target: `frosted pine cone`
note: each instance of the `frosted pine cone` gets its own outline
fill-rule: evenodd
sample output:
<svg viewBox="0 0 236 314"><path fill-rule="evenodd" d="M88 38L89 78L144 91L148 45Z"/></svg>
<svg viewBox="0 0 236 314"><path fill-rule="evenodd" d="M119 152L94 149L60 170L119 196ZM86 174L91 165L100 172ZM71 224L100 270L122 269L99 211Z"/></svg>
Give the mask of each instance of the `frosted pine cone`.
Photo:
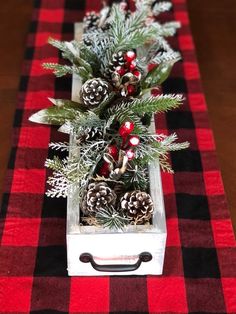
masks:
<svg viewBox="0 0 236 314"><path fill-rule="evenodd" d="M89 108L94 108L98 106L101 102L107 99L112 89L109 83L104 80L100 78L96 78L88 80L84 83L81 89L81 98L85 106Z"/></svg>
<svg viewBox="0 0 236 314"><path fill-rule="evenodd" d="M100 20L100 16L95 12L88 12L84 18L83 20L83 24L84 32L91 31L89 30L94 30L98 28L99 20Z"/></svg>
<svg viewBox="0 0 236 314"><path fill-rule="evenodd" d="M150 195L148 193L137 190L134 191L125 193L125 194L121 199L121 209L126 212L127 216L133 221L136 223L142 223L149 220L150 219L153 212L153 202Z"/></svg>
<svg viewBox="0 0 236 314"><path fill-rule="evenodd" d="M94 141L98 139L98 138L102 138L103 136L103 131L102 133L101 129L96 128L92 127L92 128L85 129L83 133L81 134L80 135L78 139L81 142L90 141Z"/></svg>
<svg viewBox="0 0 236 314"><path fill-rule="evenodd" d="M105 72L105 77L110 78L112 74L117 68L118 67L124 67L126 62L125 60L124 53L125 52L120 51L118 52L113 54L112 57L111 61L109 63L108 67Z"/></svg>
<svg viewBox="0 0 236 314"><path fill-rule="evenodd" d="M84 213L88 212L92 213L96 213L97 211L110 205L115 205L116 199L116 195L114 191L104 182L92 182L94 183L90 183L88 187L87 192L82 203L82 210Z"/></svg>

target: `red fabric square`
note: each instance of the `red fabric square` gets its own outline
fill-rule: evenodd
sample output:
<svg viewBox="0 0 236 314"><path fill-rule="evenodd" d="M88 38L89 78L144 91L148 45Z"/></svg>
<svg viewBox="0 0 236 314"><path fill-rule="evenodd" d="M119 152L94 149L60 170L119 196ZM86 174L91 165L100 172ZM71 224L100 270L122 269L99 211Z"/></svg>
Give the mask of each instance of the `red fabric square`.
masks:
<svg viewBox="0 0 236 314"><path fill-rule="evenodd" d="M187 12L183 11L176 11L175 14L175 19L181 22L182 26L183 25L189 24L189 20Z"/></svg>
<svg viewBox="0 0 236 314"><path fill-rule="evenodd" d="M211 129L197 128L196 131L197 138L199 150L215 150L215 145L213 137L212 130Z"/></svg>
<svg viewBox="0 0 236 314"><path fill-rule="evenodd" d="M36 32L35 39L35 47L41 47L45 45L48 45L48 41L49 37L54 37L52 38L60 40L59 34L57 33L42 32L38 32L37 34Z"/></svg>
<svg viewBox="0 0 236 314"><path fill-rule="evenodd" d="M70 308L70 312L75 312L84 313L91 312L101 313L109 311L109 277L72 277L71 280Z"/></svg>
<svg viewBox="0 0 236 314"><path fill-rule="evenodd" d="M179 35L179 42L181 50L193 50L194 48L193 40L191 36L189 35Z"/></svg>
<svg viewBox="0 0 236 314"><path fill-rule="evenodd" d="M53 89L49 90L35 91L31 92L29 91L27 92L24 104L25 109L30 109L35 110L44 109L52 105L52 104L48 99L49 97L54 98L54 94ZM52 83L54 82L53 80Z"/></svg>
<svg viewBox="0 0 236 314"><path fill-rule="evenodd" d="M184 62L183 65L185 76L187 80L188 80L197 79L195 80L199 79L200 75L199 70L197 63L193 62Z"/></svg>
<svg viewBox="0 0 236 314"><path fill-rule="evenodd" d="M233 230L232 223L230 219L226 219L224 220L212 220L211 222L214 236L215 242L216 247L236 247L236 244Z"/></svg>
<svg viewBox="0 0 236 314"><path fill-rule="evenodd" d="M46 126L37 126L33 127L22 127L20 131L18 146L22 147L39 148L47 148L50 138L50 128Z"/></svg>
<svg viewBox="0 0 236 314"><path fill-rule="evenodd" d="M203 94L201 93L189 93L188 97L189 103L189 104L191 111L205 111L207 110L206 105L205 98Z"/></svg>
<svg viewBox="0 0 236 314"><path fill-rule="evenodd" d="M223 278L222 281L223 288L225 300L226 305L227 313L236 313L236 279L234 278Z"/></svg>
<svg viewBox="0 0 236 314"><path fill-rule="evenodd" d="M22 193L43 194L45 189L46 170L44 169L15 169L14 172L12 185L11 190L12 193L22 192Z"/></svg>
<svg viewBox="0 0 236 314"><path fill-rule="evenodd" d="M180 246L180 238L179 231L178 220L174 218L170 219L167 219L167 246Z"/></svg>
<svg viewBox="0 0 236 314"><path fill-rule="evenodd" d="M206 192L209 195L217 195L224 194L224 190L223 186L222 179L221 175L219 171L206 171L203 173L204 177Z"/></svg>
<svg viewBox="0 0 236 314"><path fill-rule="evenodd" d="M28 312L30 309L30 305L31 293L33 278L31 277L0 277L0 288L1 302L1 306L0 311L3 313L13 312L17 313Z"/></svg>
<svg viewBox="0 0 236 314"><path fill-rule="evenodd" d="M38 244L39 228L41 219L13 218L6 218L4 226L4 228L2 240L2 245L15 246L37 246Z"/></svg>
<svg viewBox="0 0 236 314"><path fill-rule="evenodd" d="M162 180L163 192L165 194L170 194L175 192L174 186L173 175L169 173L165 172L162 172L161 175Z"/></svg>
<svg viewBox="0 0 236 314"><path fill-rule="evenodd" d="M183 278L173 277L166 277L168 278L160 277L148 277L147 280L148 291L148 295L149 311L152 313L168 312L168 313L172 312L175 313L184 312L184 313L188 311L186 298L185 283Z"/></svg>
<svg viewBox="0 0 236 314"><path fill-rule="evenodd" d="M41 8L40 11L39 18L40 22L59 23L63 21L64 13L63 9L45 9Z"/></svg>

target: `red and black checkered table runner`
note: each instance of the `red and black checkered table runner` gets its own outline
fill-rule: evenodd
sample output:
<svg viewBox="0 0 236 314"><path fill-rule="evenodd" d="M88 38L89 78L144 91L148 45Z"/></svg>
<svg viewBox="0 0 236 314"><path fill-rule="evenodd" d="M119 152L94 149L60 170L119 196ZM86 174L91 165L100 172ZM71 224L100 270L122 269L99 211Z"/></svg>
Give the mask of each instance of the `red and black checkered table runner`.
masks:
<svg viewBox="0 0 236 314"><path fill-rule="evenodd" d="M36 0L29 32L14 124L14 137L4 190L1 212L0 239L0 313L22 314L87 313L169 313L190 314L203 313L236 313L236 247L229 213L227 209L221 176L216 159L214 142L208 122L205 102L199 80L199 72L195 57L185 0L173 0L173 10L162 17L165 21L175 19L181 21L182 27L170 41L174 48L181 51L184 60L175 66L171 76L163 86L164 93L183 93L187 99L180 109L159 116L156 122L158 131L168 134L176 131L182 141L188 140L191 144L190 150L171 153L171 159L175 174L162 174L167 222L168 235L163 276L97 277L67 277L66 266L65 224L66 210L66 199L51 199L44 196L47 175L44 165L45 159L52 154L48 149L48 141L61 139L62 135L53 128L34 124L28 121L28 116L40 109L51 105L46 97L63 98L71 97L71 78L66 77L57 79L50 73L42 69L41 64L45 62L58 62L60 57L58 50L46 44L49 36L59 39L73 40L73 23L81 20L86 10L98 9L100 1L84 0Z"/></svg>

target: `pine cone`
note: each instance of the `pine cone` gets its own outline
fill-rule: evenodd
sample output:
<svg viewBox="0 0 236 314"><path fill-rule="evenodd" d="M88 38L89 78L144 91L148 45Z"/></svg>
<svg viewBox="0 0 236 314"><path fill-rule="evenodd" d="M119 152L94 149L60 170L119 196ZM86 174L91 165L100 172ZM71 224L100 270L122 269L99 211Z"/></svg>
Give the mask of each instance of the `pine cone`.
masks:
<svg viewBox="0 0 236 314"><path fill-rule="evenodd" d="M93 128L89 128L85 129L83 133L79 136L78 140L81 142L90 141L94 141L98 139L98 138L102 138L103 136L103 132L99 129L92 127Z"/></svg>
<svg viewBox="0 0 236 314"><path fill-rule="evenodd" d="M112 73L115 71L118 66L124 67L122 66L124 66L126 62L124 56L124 52L120 51L118 52L113 54L112 57L111 61L109 63L108 67L105 72L105 77L110 78L111 78Z"/></svg>
<svg viewBox="0 0 236 314"><path fill-rule="evenodd" d="M92 108L96 107L103 101L107 99L112 89L109 83L104 80L100 78L95 78L89 80L84 83L81 89L81 98L85 106Z"/></svg>
<svg viewBox="0 0 236 314"><path fill-rule="evenodd" d="M88 212L91 213L95 213L100 209L104 208L108 205L115 205L116 199L116 195L114 191L104 182L94 182L89 184L86 194L82 203L82 208L81 208L84 213Z"/></svg>
<svg viewBox="0 0 236 314"><path fill-rule="evenodd" d="M83 24L84 32L91 31L89 30L94 30L98 28L98 26L100 18L98 14L94 12L90 12L88 13L87 13L83 20Z"/></svg>
<svg viewBox="0 0 236 314"><path fill-rule="evenodd" d="M144 222L149 220L153 211L153 203L151 197L148 193L137 190L129 192L127 192L121 199L121 209L124 210L129 218L136 223L140 224Z"/></svg>

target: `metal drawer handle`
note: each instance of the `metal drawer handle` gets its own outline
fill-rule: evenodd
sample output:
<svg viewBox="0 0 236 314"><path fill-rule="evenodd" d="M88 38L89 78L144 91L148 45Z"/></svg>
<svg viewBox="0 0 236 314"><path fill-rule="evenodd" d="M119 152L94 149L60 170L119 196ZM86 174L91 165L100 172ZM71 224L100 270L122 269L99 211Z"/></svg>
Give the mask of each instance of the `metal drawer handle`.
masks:
<svg viewBox="0 0 236 314"><path fill-rule="evenodd" d="M94 260L93 256L89 253L82 253L79 258L81 262L86 263L91 263L92 266L95 270L103 272L125 272L137 270L140 266L142 262L148 262L152 260L152 256L151 253L147 252L143 252L138 255L138 260L136 263L132 264L109 264L105 265L97 264Z"/></svg>

